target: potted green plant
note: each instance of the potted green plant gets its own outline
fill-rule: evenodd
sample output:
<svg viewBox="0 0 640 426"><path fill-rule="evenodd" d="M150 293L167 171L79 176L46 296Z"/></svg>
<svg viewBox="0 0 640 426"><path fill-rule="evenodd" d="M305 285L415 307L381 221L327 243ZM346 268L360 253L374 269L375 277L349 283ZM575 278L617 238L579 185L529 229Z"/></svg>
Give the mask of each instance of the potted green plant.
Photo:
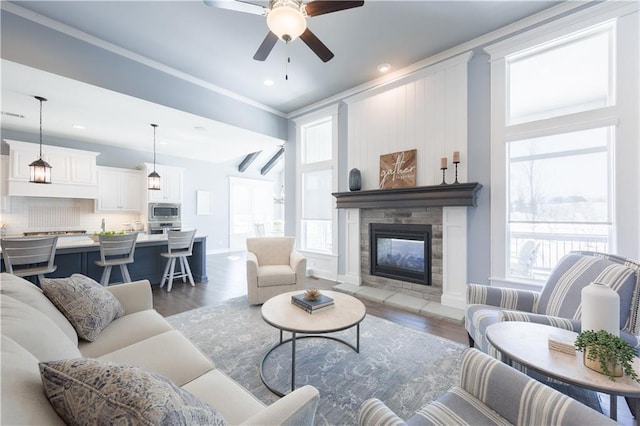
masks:
<svg viewBox="0 0 640 426"><path fill-rule="evenodd" d="M586 367L599 372L607 376L612 380L624 374L636 381L640 383L640 379L633 368L633 361L636 355L632 346L621 338L604 330L595 331L593 330L587 330L578 334L574 344L577 350L583 351L583 360Z"/></svg>

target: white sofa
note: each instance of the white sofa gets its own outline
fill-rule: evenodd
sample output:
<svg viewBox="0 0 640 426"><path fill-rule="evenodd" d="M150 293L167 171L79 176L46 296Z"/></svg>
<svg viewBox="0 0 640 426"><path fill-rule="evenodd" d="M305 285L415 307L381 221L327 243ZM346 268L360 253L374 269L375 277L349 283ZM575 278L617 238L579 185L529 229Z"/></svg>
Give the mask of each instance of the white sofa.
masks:
<svg viewBox="0 0 640 426"><path fill-rule="evenodd" d="M51 406L44 392L38 362L85 357L130 364L166 377L182 388L215 408L228 424L280 425L312 425L319 397L317 390L310 386L301 387L268 407L219 369L184 336L172 328L168 322L153 309L151 289L148 280L112 286L107 288L124 306L125 315L111 322L92 343L79 339L73 327L65 317L49 300L38 287L23 279L3 272L0 276L1 318L1 424L55 425L64 423Z"/></svg>

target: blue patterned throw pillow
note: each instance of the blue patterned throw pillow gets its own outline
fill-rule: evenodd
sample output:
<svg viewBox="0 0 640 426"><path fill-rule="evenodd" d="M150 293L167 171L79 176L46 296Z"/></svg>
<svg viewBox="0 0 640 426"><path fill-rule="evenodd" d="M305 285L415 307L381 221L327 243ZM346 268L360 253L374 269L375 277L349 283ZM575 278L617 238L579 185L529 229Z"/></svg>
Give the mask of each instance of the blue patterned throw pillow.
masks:
<svg viewBox="0 0 640 426"><path fill-rule="evenodd" d="M40 372L45 394L58 415L69 425L112 425L116 424L137 425L165 425L169 426L188 425L202 425L221 426L227 424L215 409L179 387L166 378L130 365L83 358L77 359L45 362L39 363Z"/></svg>
<svg viewBox="0 0 640 426"><path fill-rule="evenodd" d="M54 279L48 278L41 279L41 287L45 295L62 313L73 326L79 337L89 341L94 341L101 332L114 320L124 315L124 308L114 295L94 280L81 274L74 274L70 277Z"/></svg>

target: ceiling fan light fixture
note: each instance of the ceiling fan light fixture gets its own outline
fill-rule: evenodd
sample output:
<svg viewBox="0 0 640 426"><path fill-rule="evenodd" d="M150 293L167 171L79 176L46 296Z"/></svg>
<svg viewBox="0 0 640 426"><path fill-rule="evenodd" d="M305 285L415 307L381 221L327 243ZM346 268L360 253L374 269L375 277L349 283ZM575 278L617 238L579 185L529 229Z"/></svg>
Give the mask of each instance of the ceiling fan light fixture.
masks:
<svg viewBox="0 0 640 426"><path fill-rule="evenodd" d="M276 0L273 4L271 9L267 15L267 23L269 30L282 40L286 42L292 41L299 37L307 28L306 18L300 7L300 3L294 0Z"/></svg>

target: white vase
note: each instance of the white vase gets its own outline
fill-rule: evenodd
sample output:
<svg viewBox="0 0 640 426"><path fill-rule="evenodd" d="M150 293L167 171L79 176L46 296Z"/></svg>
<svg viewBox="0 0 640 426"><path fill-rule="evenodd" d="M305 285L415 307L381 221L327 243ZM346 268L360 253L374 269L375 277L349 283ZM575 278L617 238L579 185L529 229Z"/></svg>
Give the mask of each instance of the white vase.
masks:
<svg viewBox="0 0 640 426"><path fill-rule="evenodd" d="M620 324L620 301L618 293L612 289L606 284L597 282L593 282L583 288L581 293L582 311L581 321L582 323L582 331L591 330L597 331L604 330L616 336L619 336Z"/></svg>

